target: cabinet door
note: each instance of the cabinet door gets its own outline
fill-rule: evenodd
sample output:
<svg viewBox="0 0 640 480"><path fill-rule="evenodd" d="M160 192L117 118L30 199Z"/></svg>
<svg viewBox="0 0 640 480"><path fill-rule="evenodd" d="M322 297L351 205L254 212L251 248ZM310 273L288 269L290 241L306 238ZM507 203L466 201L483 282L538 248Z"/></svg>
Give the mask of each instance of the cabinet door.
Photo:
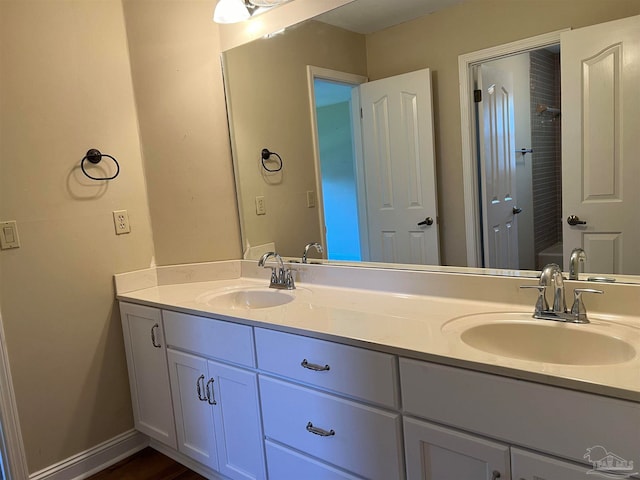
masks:
<svg viewBox="0 0 640 480"><path fill-rule="evenodd" d="M408 480L434 479L441 480L511 480L509 446L414 419L404 418L405 448Z"/></svg>
<svg viewBox="0 0 640 480"><path fill-rule="evenodd" d="M213 469L218 471L218 462L214 432L214 422L212 409L206 394L206 383L208 378L207 361L200 357L168 349L169 371L176 423L178 446L180 452Z"/></svg>
<svg viewBox="0 0 640 480"><path fill-rule="evenodd" d="M511 448L512 476L514 480L585 480L594 476L598 472L589 466L580 466L523 450ZM626 478L621 472L618 478ZM595 477L606 477L602 474Z"/></svg>
<svg viewBox="0 0 640 480"><path fill-rule="evenodd" d="M212 406L215 422L215 433L219 463L219 471L234 480L253 480L266 478L258 395L257 374L217 362L208 361L209 375L206 387L216 405Z"/></svg>
<svg viewBox="0 0 640 480"><path fill-rule="evenodd" d="M164 339L160 310L154 308L125 303L120 303L120 308L127 361L134 419L136 429L171 447L176 449L176 437Z"/></svg>

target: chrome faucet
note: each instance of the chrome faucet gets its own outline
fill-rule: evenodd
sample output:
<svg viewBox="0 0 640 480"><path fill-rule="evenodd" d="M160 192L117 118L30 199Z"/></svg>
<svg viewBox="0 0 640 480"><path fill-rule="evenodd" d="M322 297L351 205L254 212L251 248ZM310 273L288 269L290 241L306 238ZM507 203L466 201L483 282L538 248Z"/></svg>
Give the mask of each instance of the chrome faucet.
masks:
<svg viewBox="0 0 640 480"><path fill-rule="evenodd" d="M579 280L580 264L586 262L586 255L585 251L581 248L574 248L570 255L570 259L569 263L570 267L569 272L569 280Z"/></svg>
<svg viewBox="0 0 640 480"><path fill-rule="evenodd" d="M295 289L295 283L290 269L285 269L283 260L279 254L275 252L267 252L262 256L258 262L258 267L271 268L270 288L283 289ZM265 262L272 256L276 261L278 265L277 267L269 267Z"/></svg>
<svg viewBox="0 0 640 480"><path fill-rule="evenodd" d="M321 244L317 242L311 242L305 246L304 251L302 258L302 263L307 264L307 260L308 252L310 248L314 247L318 253L322 254L323 252L323 248Z"/></svg>
<svg viewBox="0 0 640 480"><path fill-rule="evenodd" d="M603 294L603 290L574 288L574 301L570 312L566 307L564 279L560 267L556 264L547 264L543 269L540 276L540 280L538 285L521 286L520 288L534 288L538 290L538 296L533 317L540 319L577 323L589 323L587 316L586 308L582 299L582 294L586 293ZM552 306L550 309L546 294L547 288L553 286L553 299Z"/></svg>

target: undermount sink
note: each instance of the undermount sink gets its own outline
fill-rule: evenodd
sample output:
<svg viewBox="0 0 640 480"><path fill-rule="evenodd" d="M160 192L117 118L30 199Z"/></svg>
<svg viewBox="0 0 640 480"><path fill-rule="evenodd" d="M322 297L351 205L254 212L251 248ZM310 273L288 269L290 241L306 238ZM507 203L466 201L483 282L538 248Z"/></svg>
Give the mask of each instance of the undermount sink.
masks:
<svg viewBox="0 0 640 480"><path fill-rule="evenodd" d="M525 319L518 319L519 314L502 314L493 319L491 314L477 315L486 319L469 317L456 328L460 334L460 340L469 346L491 354L522 360L568 365L605 365L621 363L631 360L636 356L636 350L631 344L616 336L615 331L602 331L602 326L592 325L579 325L545 320Z"/></svg>
<svg viewBox="0 0 640 480"><path fill-rule="evenodd" d="M223 293L209 295L199 300L208 305L231 309L261 309L281 306L291 302L295 299L294 295L286 291L264 288L249 288L234 290Z"/></svg>

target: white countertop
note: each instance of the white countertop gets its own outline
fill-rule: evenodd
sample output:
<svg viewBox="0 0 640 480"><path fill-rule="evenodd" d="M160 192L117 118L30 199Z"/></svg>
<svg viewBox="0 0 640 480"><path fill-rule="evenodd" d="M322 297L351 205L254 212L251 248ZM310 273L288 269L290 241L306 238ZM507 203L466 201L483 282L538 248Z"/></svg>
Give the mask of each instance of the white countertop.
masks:
<svg viewBox="0 0 640 480"><path fill-rule="evenodd" d="M619 315L591 314L591 325L570 325L558 323L557 328L587 328L595 331L615 327L617 336L637 348L635 357L627 362L607 365L576 366L536 362L503 357L472 348L460 340L460 329L452 328L458 318L480 313L519 312L526 316L532 314L533 300L530 307L519 303L504 303L462 299L449 296L397 293L329 286L315 283L298 282L296 290L285 291L285 295L293 295L295 299L289 303L274 307L253 309L221 305L213 299L217 295L239 289L266 289L268 281L242 276L227 278L233 274L226 273L227 279L158 285L124 292L119 288L118 299L203 316L231 320L255 326L291 332L392 353L399 355L547 384L640 402L640 327L636 318ZM199 278L189 274L190 279Z"/></svg>

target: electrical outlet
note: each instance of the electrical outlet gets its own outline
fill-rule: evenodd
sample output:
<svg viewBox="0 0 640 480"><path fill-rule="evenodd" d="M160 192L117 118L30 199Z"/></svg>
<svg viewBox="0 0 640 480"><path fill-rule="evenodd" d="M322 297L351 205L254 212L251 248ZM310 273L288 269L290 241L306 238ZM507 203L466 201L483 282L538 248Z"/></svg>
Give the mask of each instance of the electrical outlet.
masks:
<svg viewBox="0 0 640 480"><path fill-rule="evenodd" d="M255 197L256 210L256 214L259 215L265 215L266 213L266 207L265 200L264 196L259 196Z"/></svg>
<svg viewBox="0 0 640 480"><path fill-rule="evenodd" d="M130 233L130 228L129 219L128 215L127 210L121 210L117 211L113 211L113 216L115 231L116 235Z"/></svg>
<svg viewBox="0 0 640 480"><path fill-rule="evenodd" d="M314 208L316 205L316 199L315 192L313 191L308 191L306 192L307 202L307 207L310 208Z"/></svg>

